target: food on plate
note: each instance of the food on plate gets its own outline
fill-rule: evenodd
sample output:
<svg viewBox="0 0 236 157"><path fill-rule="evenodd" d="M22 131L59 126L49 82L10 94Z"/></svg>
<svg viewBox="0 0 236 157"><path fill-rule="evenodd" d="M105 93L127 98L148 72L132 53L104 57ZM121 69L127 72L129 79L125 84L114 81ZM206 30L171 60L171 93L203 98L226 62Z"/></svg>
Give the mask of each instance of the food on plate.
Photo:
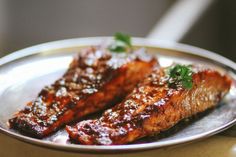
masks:
<svg viewBox="0 0 236 157"><path fill-rule="evenodd" d="M99 119L89 120L82 121L73 126L65 126L71 140L81 144L90 145L114 145L127 144L143 137L153 135L166 130L173 126L183 119L187 118L211 108L215 107L226 94L229 90L231 85L231 79L227 76L221 74L215 70L212 69L202 68L192 65L190 66L177 64L167 68L155 68L152 73L141 82L122 102L107 110L103 114Z"/></svg>
<svg viewBox="0 0 236 157"><path fill-rule="evenodd" d="M92 47L84 49L73 60L65 74L53 84L42 89L37 98L26 105L24 109L15 114L13 118L9 120L9 127L18 130L26 135L38 138L42 138L56 131L61 127L68 123L81 118L87 115L104 109L115 104L127 95L137 84L141 80L152 71L153 67L158 64L156 58L146 53L145 49L141 49L134 51L131 46L131 42L129 37L120 33L116 34L114 43L108 49L101 46ZM122 51L126 51L126 53L119 53Z"/></svg>

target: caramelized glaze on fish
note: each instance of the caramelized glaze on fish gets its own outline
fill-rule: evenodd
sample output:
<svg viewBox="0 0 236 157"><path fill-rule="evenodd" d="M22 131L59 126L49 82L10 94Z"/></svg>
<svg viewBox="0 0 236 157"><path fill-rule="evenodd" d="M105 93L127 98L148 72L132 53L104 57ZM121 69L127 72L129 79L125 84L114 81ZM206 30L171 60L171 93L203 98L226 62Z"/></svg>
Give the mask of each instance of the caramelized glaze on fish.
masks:
<svg viewBox="0 0 236 157"><path fill-rule="evenodd" d="M96 47L92 47L83 50L72 62L64 76L50 86L45 87L34 101L29 102L24 109L15 114L14 118L10 119L9 122L10 127L18 130L29 136L40 138L42 138L56 131L61 127L70 122L95 112L100 111L116 103L126 96L144 76L150 73L153 67L157 62L155 58L147 54L142 50L131 53L124 53L118 54L107 52L107 50Z"/></svg>
<svg viewBox="0 0 236 157"><path fill-rule="evenodd" d="M152 135L168 129L175 125L182 119L187 118L214 106L220 101L229 90L231 85L231 80L226 76L221 75L220 73L214 70L194 68L194 72L192 76L192 88L190 89L181 88L181 87L175 88L169 87L165 74L165 69L158 69L153 71L151 75L142 81L123 101L112 108L105 111L105 112L100 119L82 121L73 126L67 126L66 129L69 134L69 136L72 140L82 144L91 145L117 145L129 143L143 137Z"/></svg>

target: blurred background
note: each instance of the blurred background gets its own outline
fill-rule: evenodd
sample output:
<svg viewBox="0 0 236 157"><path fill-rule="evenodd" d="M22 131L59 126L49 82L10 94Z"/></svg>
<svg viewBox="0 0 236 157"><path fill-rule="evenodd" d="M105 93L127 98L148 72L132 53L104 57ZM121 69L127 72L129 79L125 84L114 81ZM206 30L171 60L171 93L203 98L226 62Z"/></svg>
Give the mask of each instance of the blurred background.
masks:
<svg viewBox="0 0 236 157"><path fill-rule="evenodd" d="M166 16L177 3L182 3L178 9L183 10L181 5L191 2L192 3L188 10L183 13L186 15L191 14L191 10L195 9L195 3L203 3L204 10L195 20L190 22L178 16L173 20L169 18L174 23L184 24L189 22L191 25L181 36L177 41L204 48L220 54L236 62L236 0L204 0L200 2L199 0L139 0L51 0L0 0L0 56L3 56L14 51L37 44L50 41L71 38L97 36L110 36L119 31L124 32L137 37L145 37L149 34L151 30L155 30L155 26L159 26L160 21L165 21L168 16ZM178 32L178 27L172 24L165 27ZM167 40L173 40L173 38L167 38Z"/></svg>

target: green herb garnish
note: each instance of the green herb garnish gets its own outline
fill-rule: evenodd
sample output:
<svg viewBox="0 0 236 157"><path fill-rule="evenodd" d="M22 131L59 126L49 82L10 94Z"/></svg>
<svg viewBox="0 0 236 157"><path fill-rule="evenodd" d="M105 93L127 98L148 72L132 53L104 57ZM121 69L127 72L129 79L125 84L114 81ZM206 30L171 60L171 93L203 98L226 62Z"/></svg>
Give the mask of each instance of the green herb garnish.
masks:
<svg viewBox="0 0 236 157"><path fill-rule="evenodd" d="M176 64L178 65L171 66L168 70L168 78L169 76L168 83L169 87L173 87L175 88L181 86L187 89L191 89L193 85L192 80L192 76L193 72L191 68L191 66Z"/></svg>
<svg viewBox="0 0 236 157"><path fill-rule="evenodd" d="M131 41L131 37L129 35L118 32L118 34L117 32L114 36L114 40L115 40L108 48L110 51L119 53L123 52L127 52L128 50L132 48Z"/></svg>

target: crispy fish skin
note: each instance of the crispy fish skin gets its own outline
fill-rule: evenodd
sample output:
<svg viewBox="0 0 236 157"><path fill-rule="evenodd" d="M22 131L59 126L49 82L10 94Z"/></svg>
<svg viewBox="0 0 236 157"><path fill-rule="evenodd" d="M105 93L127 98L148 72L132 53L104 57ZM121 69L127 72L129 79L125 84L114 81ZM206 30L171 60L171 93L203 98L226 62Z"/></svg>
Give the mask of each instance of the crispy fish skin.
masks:
<svg viewBox="0 0 236 157"><path fill-rule="evenodd" d="M182 119L187 118L214 106L220 101L229 90L231 85L231 78L222 75L216 71L208 69L198 69L196 68L193 76L193 88L189 90L182 88L173 89L168 86L163 69L154 70L150 76L140 83L138 87L133 90L121 103L106 111L104 113L99 119L82 121L73 126L66 126L66 129L71 139L76 142L87 145L117 145L129 143L143 137L159 133L159 132L167 130L176 124Z"/></svg>
<svg viewBox="0 0 236 157"><path fill-rule="evenodd" d="M64 76L50 86L46 87L42 90L34 101L28 103L24 109L15 114L13 118L9 120L9 127L18 130L26 135L38 138L42 138L56 131L61 127L70 122L78 119L95 112L100 111L116 103L126 96L137 84L142 79L152 71L153 66L157 64L157 60L152 56L147 55L145 51L137 51L130 54L119 54L111 53L104 49L100 49L99 47L92 47L83 50L72 62Z"/></svg>

